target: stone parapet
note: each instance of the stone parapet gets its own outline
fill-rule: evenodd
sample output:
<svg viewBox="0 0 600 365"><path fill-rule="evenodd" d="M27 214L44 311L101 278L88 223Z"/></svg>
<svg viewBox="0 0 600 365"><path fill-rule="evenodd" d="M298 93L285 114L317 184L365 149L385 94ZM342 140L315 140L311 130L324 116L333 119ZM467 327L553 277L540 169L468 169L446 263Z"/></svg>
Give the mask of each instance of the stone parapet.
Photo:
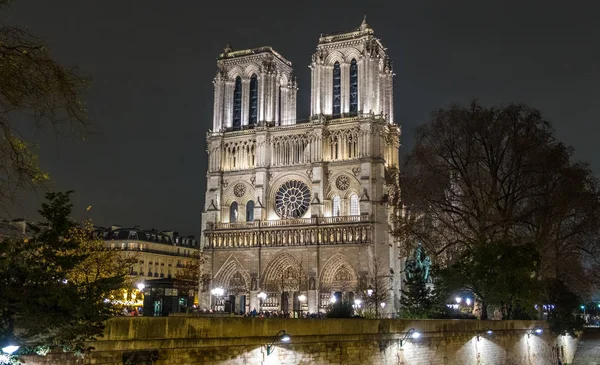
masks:
<svg viewBox="0 0 600 365"><path fill-rule="evenodd" d="M425 320L309 319L195 317L174 316L158 318L115 318L108 321L104 337L90 343L95 349L77 364L135 365L208 364L409 364L502 364L513 365L555 364L559 355L563 362L571 362L578 341L569 337L554 336L549 332L546 322L530 321ZM26 357L27 364L75 364L74 358L66 354L51 354L45 357ZM272 354L267 355L266 346L281 329L291 335L290 343L275 343ZM419 338L402 341L411 327L422 333ZM542 334L531 334L534 328L542 328Z"/></svg>

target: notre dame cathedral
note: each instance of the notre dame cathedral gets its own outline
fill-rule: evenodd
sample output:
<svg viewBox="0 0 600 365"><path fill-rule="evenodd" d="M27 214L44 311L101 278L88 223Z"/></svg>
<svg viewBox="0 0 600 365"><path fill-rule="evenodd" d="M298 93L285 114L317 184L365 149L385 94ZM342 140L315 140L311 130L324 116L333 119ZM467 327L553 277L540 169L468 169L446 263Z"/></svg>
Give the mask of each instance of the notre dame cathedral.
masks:
<svg viewBox="0 0 600 365"><path fill-rule="evenodd" d="M211 276L210 284L203 285L200 295L200 307L220 310L245 311L257 310L323 312L333 298L353 298L373 280L372 269L376 261L384 268L377 274L386 280L387 302L384 311L390 314L398 308L400 289L400 263L397 244L389 232L392 209L382 202L387 191L385 175L387 169L398 167L398 156L400 129L394 122L393 103L393 69L385 48L365 19L358 29L321 36L311 62L311 100L309 120L296 120L297 82L293 73L292 63L270 47L234 51L229 45L219 57L214 85L214 109L213 126L207 135L208 163L206 201L202 217L202 246L207 258L205 269Z"/></svg>

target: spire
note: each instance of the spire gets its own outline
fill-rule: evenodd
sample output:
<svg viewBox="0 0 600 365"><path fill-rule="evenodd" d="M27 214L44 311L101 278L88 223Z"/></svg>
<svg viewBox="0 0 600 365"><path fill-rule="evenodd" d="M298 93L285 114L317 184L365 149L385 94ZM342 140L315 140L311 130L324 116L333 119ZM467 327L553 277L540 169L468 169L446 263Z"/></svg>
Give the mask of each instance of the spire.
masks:
<svg viewBox="0 0 600 365"><path fill-rule="evenodd" d="M228 53L233 51L232 47L230 43L231 42L228 42L225 47L224 50L225 53Z"/></svg>
<svg viewBox="0 0 600 365"><path fill-rule="evenodd" d="M367 22L367 17L365 14L362 22L360 26L361 31L362 30L366 30L365 29L369 28L369 26Z"/></svg>

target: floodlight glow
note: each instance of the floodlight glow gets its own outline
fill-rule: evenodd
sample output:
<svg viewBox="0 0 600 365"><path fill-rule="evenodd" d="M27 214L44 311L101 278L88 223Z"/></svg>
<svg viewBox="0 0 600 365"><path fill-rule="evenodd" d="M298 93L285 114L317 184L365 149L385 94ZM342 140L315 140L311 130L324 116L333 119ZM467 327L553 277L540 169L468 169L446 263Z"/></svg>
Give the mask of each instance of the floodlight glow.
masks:
<svg viewBox="0 0 600 365"><path fill-rule="evenodd" d="M267 294L263 292L259 292L261 293L258 293L257 297L260 299L265 300L267 298Z"/></svg>
<svg viewBox="0 0 600 365"><path fill-rule="evenodd" d="M354 302L356 306L360 306L360 305L362 301L359 299L355 299Z"/></svg>
<svg viewBox="0 0 600 365"><path fill-rule="evenodd" d="M417 339L418 337L419 339L421 335L420 332L419 332L416 331L412 333L412 338Z"/></svg>
<svg viewBox="0 0 600 365"><path fill-rule="evenodd" d="M2 348L2 352L7 354L10 355L12 354L19 349L20 346L14 345L9 345Z"/></svg>
<svg viewBox="0 0 600 365"><path fill-rule="evenodd" d="M216 296L222 296L224 293L224 289L218 287L211 290L211 293Z"/></svg>
<svg viewBox="0 0 600 365"><path fill-rule="evenodd" d="M137 287L139 291L143 291L145 288L145 284L142 282L141 282L137 284Z"/></svg>
<svg viewBox="0 0 600 365"><path fill-rule="evenodd" d="M470 298L466 298L466 303L468 307L471 303L471 299Z"/></svg>
<svg viewBox="0 0 600 365"><path fill-rule="evenodd" d="M335 296L336 295L332 295L330 298L330 302L332 303L336 303L337 299Z"/></svg>
<svg viewBox="0 0 600 365"><path fill-rule="evenodd" d="M463 299L460 297L456 297L455 300L458 305L461 301Z"/></svg>
<svg viewBox="0 0 600 365"><path fill-rule="evenodd" d="M302 302L306 301L307 297L306 296L302 294L303 295L299 295L298 298L299 301Z"/></svg>

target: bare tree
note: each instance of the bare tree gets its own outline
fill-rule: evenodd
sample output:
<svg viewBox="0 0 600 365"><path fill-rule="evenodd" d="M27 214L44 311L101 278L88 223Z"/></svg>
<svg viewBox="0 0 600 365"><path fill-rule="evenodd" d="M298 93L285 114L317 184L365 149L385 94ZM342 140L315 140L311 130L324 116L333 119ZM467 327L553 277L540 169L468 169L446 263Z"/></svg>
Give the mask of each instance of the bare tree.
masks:
<svg viewBox="0 0 600 365"><path fill-rule="evenodd" d="M508 105L497 108L485 108L474 102L470 107L452 106L448 109L435 112L431 121L417 129L417 143L409 155L401 176L402 196L397 206L405 209L405 214L397 216L395 233L407 242L422 242L437 258L438 263L455 259L463 250L492 242L507 242L514 245L534 243L542 256L541 277L556 277L564 279L570 287L578 286L580 291L586 291L590 286L590 276L582 263L585 255L592 257L597 253L590 238L599 232L599 202L598 181L586 164L573 160L573 149L556 140L549 122L544 119L539 111L523 105Z"/></svg>
<svg viewBox="0 0 600 365"><path fill-rule="evenodd" d="M76 67L64 67L54 60L43 41L35 37L27 31L19 27L3 25L0 28L0 208L5 209L7 204L13 202L17 190L37 187L49 179L49 175L40 169L37 156L31 144L26 142L19 132L23 126L19 124L21 120L30 121L39 129L49 127L57 133L62 125L67 125L71 129L78 129L84 133L88 127L87 113L82 100L89 81L77 75ZM5 10L10 0L0 0L0 10Z"/></svg>
<svg viewBox="0 0 600 365"><path fill-rule="evenodd" d="M381 303L387 303L390 298L389 291L391 287L390 279L390 275L385 266L382 259L374 258L369 263L369 270L367 274L366 280L361 280L359 286L359 290L362 294L365 309L374 312L376 319L380 316Z"/></svg>

